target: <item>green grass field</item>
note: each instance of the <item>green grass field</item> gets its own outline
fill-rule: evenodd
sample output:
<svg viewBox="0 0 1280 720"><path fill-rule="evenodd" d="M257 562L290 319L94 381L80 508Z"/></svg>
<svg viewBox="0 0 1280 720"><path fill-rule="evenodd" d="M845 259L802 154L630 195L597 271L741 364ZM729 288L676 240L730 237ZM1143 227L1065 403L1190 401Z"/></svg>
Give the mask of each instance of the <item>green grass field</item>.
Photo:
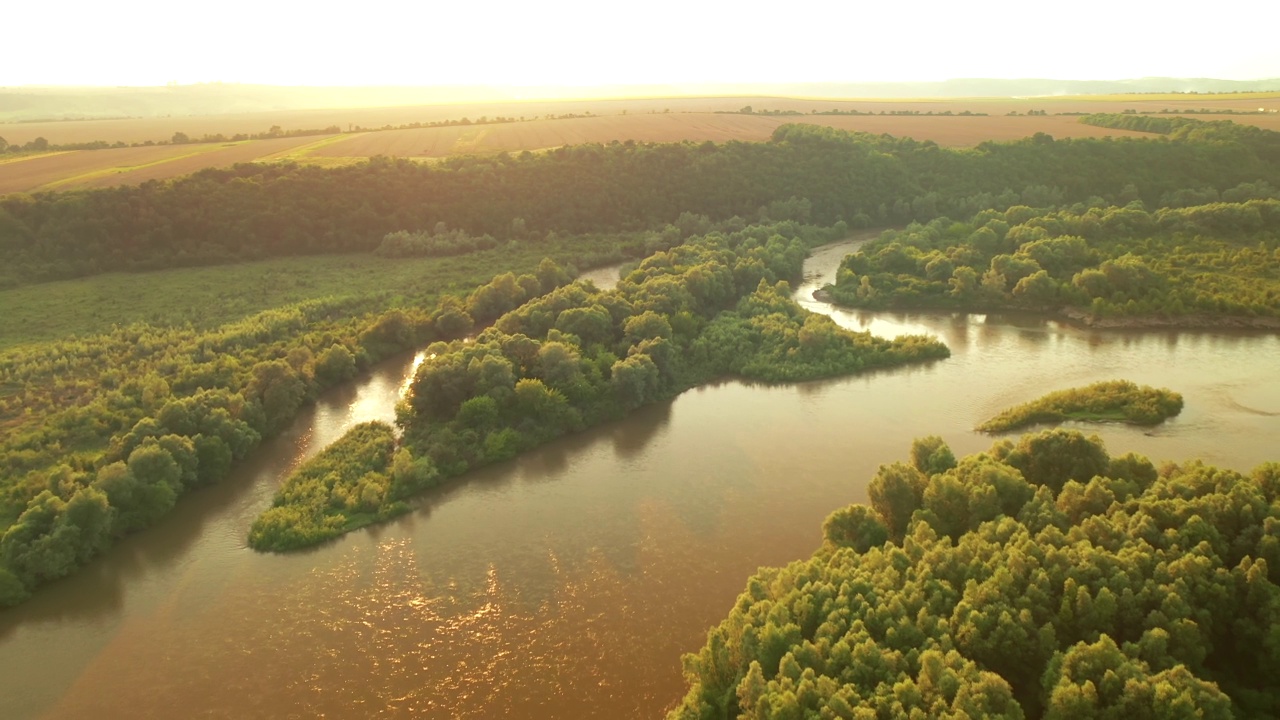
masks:
<svg viewBox="0 0 1280 720"><path fill-rule="evenodd" d="M199 329L212 328L269 309L312 299L387 296L393 305L408 302L433 302L441 294L457 288L470 288L488 281L494 274L509 269L519 272L532 271L543 256L584 268L605 263L616 253L612 244L600 243L594 251L589 241L568 239L553 243L528 243L449 258L386 259L369 254L331 255L278 259L229 265L135 273L119 273L21 287L0 292L0 350L107 331L113 326L143 322L158 326L192 326Z"/></svg>

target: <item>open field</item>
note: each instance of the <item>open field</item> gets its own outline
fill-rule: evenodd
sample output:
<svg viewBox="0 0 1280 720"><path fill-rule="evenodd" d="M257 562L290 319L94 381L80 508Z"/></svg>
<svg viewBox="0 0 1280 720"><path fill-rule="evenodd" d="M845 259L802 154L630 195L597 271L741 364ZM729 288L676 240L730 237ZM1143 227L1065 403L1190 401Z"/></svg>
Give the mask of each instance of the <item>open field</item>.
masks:
<svg viewBox="0 0 1280 720"><path fill-rule="evenodd" d="M198 329L214 328L266 310L314 299L386 296L397 299L383 305L396 305L404 301L427 302L458 287L474 287L493 277L495 267L534 268L543 256L565 265L595 266L604 261L595 255L614 252L612 245L597 251L580 239L566 238L552 243L522 244L446 258L384 258L364 253L293 257L209 267L185 268L138 273L111 273L73 280L52 282L0 291L0 352L13 347L108 331L113 326L144 322L159 326L190 325Z"/></svg>
<svg viewBox="0 0 1280 720"><path fill-rule="evenodd" d="M228 143L165 145L96 150L84 150L45 154L0 164L0 194L49 190L65 190L141 183L147 180L172 178L188 174L207 167L225 167L236 163L275 159L297 148L311 145L323 140L324 135Z"/></svg>
<svg viewBox="0 0 1280 720"><path fill-rule="evenodd" d="M334 142L314 151L312 157L359 158L380 155L400 157L442 157L457 154L531 150L587 143L607 143L616 139L642 142L767 141L776 128L786 123L805 123L878 134L885 133L933 141L941 145L965 147L989 140L1011 140L1045 132L1057 137L1143 136L1143 133L1086 126L1072 116L962 117L918 116L780 116L674 113L631 116L608 116L480 126L407 129L369 133Z"/></svg>
<svg viewBox="0 0 1280 720"><path fill-rule="evenodd" d="M167 141L178 130L192 137L216 134L261 133L276 125L287 130L337 126L345 131L355 127L372 128L482 117L542 118L547 115L584 114L609 115L663 113L705 113L735 111L743 107L802 112L838 110L880 113L900 111L1006 114L1011 111L1023 113L1030 109L1044 109L1052 113L1081 112L1159 111L1165 109L1280 110L1280 93L1244 93L1231 95L1150 95L1062 96L1025 98L859 99L791 98L752 96L696 97L446 104L369 108L345 108L101 120L0 123L0 135L12 144L23 144L42 136L54 144L98 141L123 142Z"/></svg>
<svg viewBox="0 0 1280 720"><path fill-rule="evenodd" d="M1064 113L1217 109L1278 111L1248 115L1190 115L1202 119L1227 119L1280 131L1280 92L1231 95L1133 95L1129 96L911 100L837 100L742 97L572 101L297 111L197 117L15 124L0 126L0 136L19 144L42 132L52 143L166 138L179 130L195 137L208 133L262 132L274 124L289 129L331 126L369 128L487 116L524 117L522 122L433 127L213 144L171 145L49 154L0 163L0 194L112 186L181 176L203 168L227 166L240 162L292 160L327 165L345 164L376 155L424 159L549 148L587 143L766 140L781 124L799 122L878 134L886 133L956 147L973 146L988 140L1012 140L1044 132L1056 137L1139 136L1143 133L1084 126L1073 115L1025 115L1029 110ZM814 115L832 110L875 114L851 115ZM589 114L593 116L550 120L547 115ZM800 115L765 115L763 110L804 112ZM734 112L750 105L756 114ZM920 115L881 114L915 112Z"/></svg>

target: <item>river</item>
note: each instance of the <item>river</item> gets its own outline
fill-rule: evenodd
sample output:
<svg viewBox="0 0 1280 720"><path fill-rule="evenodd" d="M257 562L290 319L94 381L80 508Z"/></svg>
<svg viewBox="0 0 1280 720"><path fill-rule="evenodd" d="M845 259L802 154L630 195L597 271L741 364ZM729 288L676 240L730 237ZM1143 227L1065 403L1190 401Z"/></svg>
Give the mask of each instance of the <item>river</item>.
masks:
<svg viewBox="0 0 1280 720"><path fill-rule="evenodd" d="M1242 332L1091 331L1029 316L845 312L809 299L852 246L851 241L819 249L811 256L797 299L851 328L887 335L928 332L947 342L954 356L946 361L828 381L772 386L726 380L454 481L422 497L414 511L389 524L358 531L314 550L285 556L257 554L246 548L247 529L288 471L362 420L389 419L415 360L406 356L382 365L350 385L326 394L283 435L265 444L223 484L188 495L162 525L127 539L74 576L44 588L26 605L0 613L0 718L218 717L635 718L660 716L683 692L679 655L699 648L757 568L808 556L820 543L820 523L835 507L866 500L866 484L878 465L905 458L913 437L940 434L959 456L991 445L971 427L1003 408L1055 389L1116 377L1175 389L1186 397L1184 413L1154 430L1105 425L1096 429L1116 455L1133 449L1158 461L1194 458L1243 471L1280 455L1280 335Z"/></svg>

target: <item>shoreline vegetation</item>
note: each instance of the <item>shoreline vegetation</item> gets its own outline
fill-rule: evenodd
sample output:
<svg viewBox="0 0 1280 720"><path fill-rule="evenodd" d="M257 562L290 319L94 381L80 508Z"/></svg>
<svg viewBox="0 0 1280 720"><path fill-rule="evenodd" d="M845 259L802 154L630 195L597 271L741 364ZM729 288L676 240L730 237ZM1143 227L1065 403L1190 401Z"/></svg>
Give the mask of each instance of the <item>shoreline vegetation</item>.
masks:
<svg viewBox="0 0 1280 720"><path fill-rule="evenodd" d="M1024 428L1033 425L1070 421L1093 422L1119 422L1136 425L1153 426L1179 414L1183 408L1182 395L1164 388L1141 386L1126 380L1096 382L1084 387L1066 389L1049 393L1035 400L1007 409L975 428L986 433L1001 433Z"/></svg>
<svg viewBox="0 0 1280 720"><path fill-rule="evenodd" d="M1056 429L995 442L988 451L956 459L938 436L916 440L909 461L881 466L869 484L870 505L850 505L831 514L823 525L823 545L810 557L779 568L761 568L699 650L682 658L688 692L667 720L711 720L715 718L885 717L1058 718L1078 717L1195 718L1275 717L1280 709L1276 624L1280 619L1280 549L1275 533L1280 511L1280 463L1265 463L1247 475L1194 462L1156 466L1140 455L1111 456L1100 440L1071 430Z"/></svg>
<svg viewBox="0 0 1280 720"><path fill-rule="evenodd" d="M1150 213L1137 201L1123 207L1083 204L1051 211L1015 206L1003 212L984 211L961 223L942 217L924 225L916 223L901 231L888 231L844 259L834 282L814 295L843 306L873 309L933 309L972 312L1029 311L1096 328L1280 328L1280 195L1273 189L1254 186L1228 195L1241 200L1162 208Z"/></svg>
<svg viewBox="0 0 1280 720"><path fill-rule="evenodd" d="M632 243L661 248L667 242L659 232L634 236L567 238L535 246L473 251L460 256L437 258L436 283L317 298L260 312L209 329L136 323L95 334L0 351L0 462L6 470L0 490L0 607L20 603L38 586L65 576L126 536L160 522L184 493L222 480L265 439L280 433L323 390L345 382L382 359L439 340L465 337L476 323L570 282L570 273L548 257L536 262L540 249L589 262L645 253ZM488 267L511 267L484 285L473 257L502 252ZM678 242L678 229L665 237Z"/></svg>
<svg viewBox="0 0 1280 720"><path fill-rule="evenodd" d="M647 257L610 292L574 282L509 310L472 340L432 344L397 415L404 437L399 449L385 449L374 463L363 450L371 445L369 426L356 426L339 443L342 448L291 475L269 508L253 524L249 544L257 550L282 552L307 547L404 511L404 498L475 468L504 460L556 438L624 416L642 405L669 400L686 390L726 376L777 382L809 380L949 357L949 349L935 338L908 335L891 341L842 329L826 316L807 311L792 300L786 279L799 277L809 249L839 239L846 231L779 223L751 225L732 223ZM467 303L473 308L489 303L479 290ZM491 294L501 294L503 285L495 280ZM389 426L377 437L392 438Z"/></svg>

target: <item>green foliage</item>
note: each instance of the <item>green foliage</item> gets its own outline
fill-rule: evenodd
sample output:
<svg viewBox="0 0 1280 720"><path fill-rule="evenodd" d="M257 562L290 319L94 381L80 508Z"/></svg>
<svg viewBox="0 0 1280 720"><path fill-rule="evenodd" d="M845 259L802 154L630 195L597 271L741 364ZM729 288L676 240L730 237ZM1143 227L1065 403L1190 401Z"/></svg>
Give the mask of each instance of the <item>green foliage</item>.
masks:
<svg viewBox="0 0 1280 720"><path fill-rule="evenodd" d="M960 224L942 217L925 225L913 224L903 231L890 231L844 260L834 285L825 288L835 302L856 307L927 307L972 310L1024 309L1058 311L1074 318L1160 318L1163 324L1205 324L1213 322L1274 322L1280 315L1280 234L1280 197L1146 211L1140 203L1122 207L1077 206L1055 210L1011 208L1003 213L985 211Z"/></svg>
<svg viewBox="0 0 1280 720"><path fill-rule="evenodd" d="M439 227L433 232L418 232L398 231L386 234L373 252L377 255L390 258L421 257L443 257L465 254L496 247L499 242L490 235L474 237L461 230L450 231L443 227Z"/></svg>
<svg viewBox="0 0 1280 720"><path fill-rule="evenodd" d="M607 293L582 283L559 288L510 310L472 340L432 346L433 356L419 368L401 418L405 446L439 473L432 482L501 460L568 432L618 417L644 404L666 400L688 388L728 374L776 381L808 379L948 356L948 348L932 338L910 337L890 341L841 329L828 319L808 312L792 300L784 278L798 276L808 247L830 239L835 232L785 222L714 231L649 256ZM841 532L839 541L861 545L876 540L875 525ZM560 281L553 267L538 270L549 283Z"/></svg>
<svg viewBox="0 0 1280 720"><path fill-rule="evenodd" d="M1155 425L1181 412L1183 405L1182 395L1163 388L1158 389L1123 380L1098 382L1084 387L1051 392L1036 400L1008 409L979 425L977 429L986 432L1003 432L1041 423L1055 423L1068 420L1085 421L1118 421L1139 425Z"/></svg>
<svg viewBox="0 0 1280 720"><path fill-rule="evenodd" d="M1107 634L1102 634L1096 644L1081 642L1064 652L1058 652L1050 662L1042 683L1046 696L1044 720L1073 720L1077 718L1096 718L1100 720L1163 720L1186 719L1231 720L1234 716L1229 698L1214 684L1198 678L1181 665L1156 672L1142 659L1126 655Z"/></svg>
<svg viewBox="0 0 1280 720"><path fill-rule="evenodd" d="M865 552L871 548L883 545L889 538L888 530L876 512L865 506L853 505L836 511L827 517L823 525L823 539L832 546L853 548L855 552Z"/></svg>
<svg viewBox="0 0 1280 720"><path fill-rule="evenodd" d="M261 313L308 303L322 303L329 311L352 317L372 312L380 314L391 308L431 308L445 295L456 293L464 295L507 269L522 279L532 278L540 260L549 257L558 268L572 264L582 269L642 256L649 244L665 247L660 231L598 235L561 236L541 243L526 243L445 258L383 258L366 253L275 258L208 267L190 267L134 273L113 273L5 289L0 281L0 349L66 340L75 335L86 343L118 326L149 325L148 332L189 326L200 333L216 334L226 324L249 321ZM347 346L355 354L356 343ZM316 347L317 356L326 348ZM4 231L0 227L0 248Z"/></svg>
<svg viewBox="0 0 1280 720"><path fill-rule="evenodd" d="M683 658L689 693L668 718L777 717L1228 718L1275 717L1280 710L1280 570L1274 562L1280 506L1273 493L1274 463L1258 468L1252 478L1196 463L1166 466L1156 475L1147 460L1129 454L1111 461L1102 445L1074 433L1055 431L999 444L930 476L901 463L881 468L871 485L873 505L845 507L824 522L824 545L810 559L756 574L702 649ZM912 445L935 453L946 446L929 437ZM895 538L891 528L910 510L905 530Z"/></svg>
<svg viewBox="0 0 1280 720"><path fill-rule="evenodd" d="M129 326L98 335L0 352L0 460L8 471L0 481L0 537L14 529L0 564L24 589L4 596L21 600L34 585L70 572L122 535L149 527L164 517L185 490L221 480L265 437L284 428L319 391L350 378L360 367L441 336L427 309L411 307L368 313L378 303L362 300L322 302L278 309L206 332L188 327ZM411 461L394 475L387 494L372 478L354 493L366 500L364 507L381 507L434 483L437 473L429 460ZM535 271L556 283L566 275L554 261L536 262L524 253L512 258L525 273L521 292L542 291ZM440 312L466 307L454 297ZM100 500L104 522L90 521ZM504 287L507 273L485 286ZM452 276L465 286L468 269Z"/></svg>
<svg viewBox="0 0 1280 720"><path fill-rule="evenodd" d="M735 217L831 224L841 220L860 226L897 224L944 215L965 216L986 208L1083 202L1094 196L1128 203L1128 186L1149 203L1179 191L1278 181L1275 133L1252 127L1206 124L1158 140L1033 138L966 149L941 148L932 143L799 124L777 127L770 143L593 144L511 156L452 158L433 164L378 158L356 165L330 169L282 164L210 169L164 183L1 199L0 208L11 219L0 224L9 262L0 272L0 287L103 273L213 264L292 255L381 251L389 255L461 252L495 242L533 243L559 233L615 232L680 222L682 231L695 226L679 218L705 216L715 223ZM401 232L408 228L440 228L429 233Z"/></svg>
<svg viewBox="0 0 1280 720"><path fill-rule="evenodd" d="M926 475L932 475L944 472L956 466L956 459L950 449L939 436L930 436L914 440L911 449L911 465Z"/></svg>
<svg viewBox="0 0 1280 720"><path fill-rule="evenodd" d="M278 492L272 506L255 519L249 534L249 546L262 551L286 551L318 543L358 527L387 518L404 511L407 507L394 500L393 484L398 490L410 485L416 487L424 485L423 475L430 476L430 471L414 466L414 459L397 451L394 430L386 423L370 422L354 426L343 436L290 474Z"/></svg>

